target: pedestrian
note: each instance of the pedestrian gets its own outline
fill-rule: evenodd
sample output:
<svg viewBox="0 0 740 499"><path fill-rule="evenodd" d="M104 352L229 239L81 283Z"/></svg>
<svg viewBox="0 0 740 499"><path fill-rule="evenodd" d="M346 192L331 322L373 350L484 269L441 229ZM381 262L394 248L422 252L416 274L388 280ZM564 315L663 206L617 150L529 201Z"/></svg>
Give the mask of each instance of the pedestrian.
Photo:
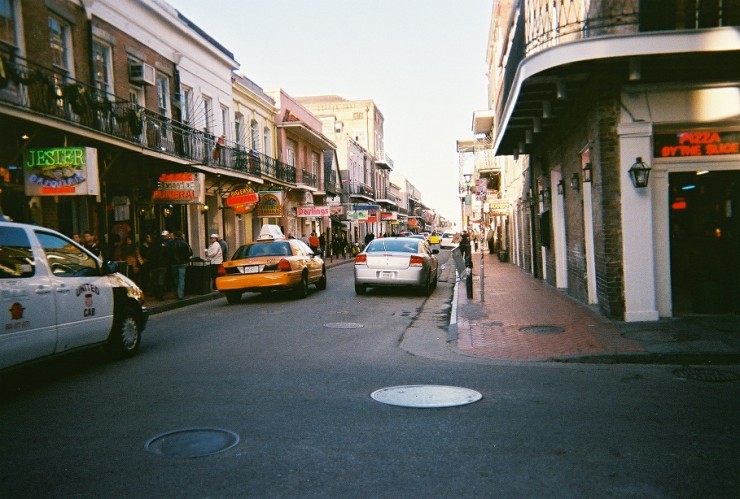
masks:
<svg viewBox="0 0 740 499"><path fill-rule="evenodd" d="M216 279L218 275L218 270L223 262L223 250L219 242L219 235L214 233L210 235L210 244L206 250L205 255L206 259L210 260L210 272L212 280L212 289L216 291Z"/></svg>
<svg viewBox="0 0 740 499"><path fill-rule="evenodd" d="M176 296L179 301L184 299L186 269L192 255L192 249L188 243L183 239L182 231L175 231L173 240L167 245L167 255L172 275L172 280Z"/></svg>
<svg viewBox="0 0 740 499"><path fill-rule="evenodd" d="M132 240L131 236L127 236L121 245L121 253L122 261L125 261L127 270L126 275L139 284L141 283L140 276L140 267L143 261L137 246Z"/></svg>
<svg viewBox="0 0 740 499"><path fill-rule="evenodd" d="M223 261L225 261L229 259L229 253L228 246L225 240L224 239L219 237L218 242L221 247L222 253Z"/></svg>
<svg viewBox="0 0 740 499"><path fill-rule="evenodd" d="M340 251L343 258L344 259L348 258L347 257L348 247L348 242L345 234L344 233L340 236L339 241L339 253Z"/></svg>
<svg viewBox="0 0 740 499"><path fill-rule="evenodd" d="M320 253L323 259L326 249L326 237L325 232L321 232L319 236L319 241Z"/></svg>
<svg viewBox="0 0 740 499"><path fill-rule="evenodd" d="M308 244L311 249L314 253L315 254L319 254L320 248L320 243L315 231L312 231L311 234L308 239Z"/></svg>
<svg viewBox="0 0 740 499"><path fill-rule="evenodd" d="M80 237L79 233L73 233L72 235L72 239L73 241L81 246L84 246L84 242L83 242L81 237Z"/></svg>
<svg viewBox="0 0 740 499"><path fill-rule="evenodd" d="M98 244L97 239L92 233L91 231L85 231L83 234L84 247L91 252L96 256L102 259L102 252Z"/></svg>
<svg viewBox="0 0 740 499"><path fill-rule="evenodd" d="M489 254L493 254L495 253L494 242L494 231L493 227L489 227L486 234L486 240L489 252Z"/></svg>
<svg viewBox="0 0 740 499"><path fill-rule="evenodd" d="M471 247L470 238L467 230L463 230L461 236L459 246L463 259L465 263L467 268L472 268L472 262Z"/></svg>
<svg viewBox="0 0 740 499"><path fill-rule="evenodd" d="M141 257L140 274L141 286L144 291L148 291L150 282L151 262L151 256L150 256L154 242L153 236L148 232L144 237L144 241L139 248L139 253Z"/></svg>
<svg viewBox="0 0 740 499"><path fill-rule="evenodd" d="M169 232L165 230L161 234L161 241L152 244L149 250L149 263L150 269L149 282L150 288L157 300L162 300L166 285L167 269L168 265L165 247L169 240Z"/></svg>

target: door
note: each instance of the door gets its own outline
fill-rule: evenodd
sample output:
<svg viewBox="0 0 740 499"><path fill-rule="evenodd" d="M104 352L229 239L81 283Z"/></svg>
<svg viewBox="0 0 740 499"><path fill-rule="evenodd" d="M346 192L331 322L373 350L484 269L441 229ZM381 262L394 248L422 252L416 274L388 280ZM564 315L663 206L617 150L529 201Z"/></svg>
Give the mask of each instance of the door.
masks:
<svg viewBox="0 0 740 499"><path fill-rule="evenodd" d="M28 234L24 228L4 225L0 227L0 315L0 369L52 354L55 348L57 335L54 314L49 312L54 306L51 283L44 266L39 264L34 257Z"/></svg>
<svg viewBox="0 0 740 499"><path fill-rule="evenodd" d="M50 278L56 308L57 334L56 353L95 343L105 341L111 329L113 317L113 292L109 277L102 275L97 259L73 245L70 241L55 234L37 230L36 234L46 256L51 272Z"/></svg>
<svg viewBox="0 0 740 499"><path fill-rule="evenodd" d="M740 225L738 213L740 209L740 171L712 171L708 172L678 172L669 174L670 195L669 199L672 299L674 315L740 313Z"/></svg>

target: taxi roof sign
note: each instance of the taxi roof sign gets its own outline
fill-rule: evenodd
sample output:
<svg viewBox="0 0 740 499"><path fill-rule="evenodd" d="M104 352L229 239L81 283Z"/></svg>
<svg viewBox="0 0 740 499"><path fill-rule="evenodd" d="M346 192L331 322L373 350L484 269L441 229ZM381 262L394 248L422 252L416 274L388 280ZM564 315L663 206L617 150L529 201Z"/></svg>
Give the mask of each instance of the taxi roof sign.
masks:
<svg viewBox="0 0 740 499"><path fill-rule="evenodd" d="M281 229L278 225L270 224L264 224L261 229L257 240L268 240L285 239Z"/></svg>

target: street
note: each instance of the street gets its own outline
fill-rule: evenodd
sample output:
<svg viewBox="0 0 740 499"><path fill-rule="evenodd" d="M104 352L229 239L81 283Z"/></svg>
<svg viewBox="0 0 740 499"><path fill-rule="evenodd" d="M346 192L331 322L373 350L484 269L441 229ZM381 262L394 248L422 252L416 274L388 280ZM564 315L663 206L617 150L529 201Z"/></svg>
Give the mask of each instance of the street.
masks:
<svg viewBox="0 0 740 499"><path fill-rule="evenodd" d="M108 362L97 352L87 352L10 373L2 379L0 415L0 497L657 497L740 496L739 451L740 383L709 383L678 378L670 365L601 365L499 362L467 357L445 347L453 282L440 282L430 299L408 290L369 290L366 296L354 295L351 264L329 269L326 291L311 290L304 301L277 295L245 294L242 303L229 306L223 298L152 316L139 355L127 361ZM482 393L481 401L459 407L416 409L385 405L369 397L378 388L419 384L465 387ZM238 436L238 442L226 450L192 458L157 454L144 446L159 435L183 429L225 430ZM407 331L414 330L413 348L408 348Z"/></svg>

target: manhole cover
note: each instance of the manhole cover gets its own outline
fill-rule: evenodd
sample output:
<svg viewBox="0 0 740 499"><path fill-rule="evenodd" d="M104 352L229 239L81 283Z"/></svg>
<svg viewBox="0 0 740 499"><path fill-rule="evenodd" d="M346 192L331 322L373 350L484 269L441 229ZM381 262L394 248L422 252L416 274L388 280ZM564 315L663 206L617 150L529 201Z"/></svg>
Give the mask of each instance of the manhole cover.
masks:
<svg viewBox="0 0 740 499"><path fill-rule="evenodd" d="M220 429L204 428L202 429L182 429L164 433L149 440L145 445L145 449L155 454L184 458L194 458L206 456L227 450L238 444L239 436L231 431Z"/></svg>
<svg viewBox="0 0 740 499"><path fill-rule="evenodd" d="M692 380L710 382L723 382L734 381L740 379L740 375L734 372L707 368L684 368L673 371L673 374L678 377Z"/></svg>
<svg viewBox="0 0 740 499"><path fill-rule="evenodd" d="M349 322L335 322L331 323L327 323L323 325L328 328L343 329L347 329L362 328L363 326L362 324Z"/></svg>
<svg viewBox="0 0 740 499"><path fill-rule="evenodd" d="M525 333L546 334L553 334L562 333L565 331L564 328L558 326L542 325L537 325L533 326L529 326L521 328L520 331Z"/></svg>
<svg viewBox="0 0 740 499"><path fill-rule="evenodd" d="M379 402L390 405L414 408L436 408L460 406L476 402L483 397L479 392L469 389L451 386L429 385L406 385L400 386L383 388L372 393L370 397Z"/></svg>

